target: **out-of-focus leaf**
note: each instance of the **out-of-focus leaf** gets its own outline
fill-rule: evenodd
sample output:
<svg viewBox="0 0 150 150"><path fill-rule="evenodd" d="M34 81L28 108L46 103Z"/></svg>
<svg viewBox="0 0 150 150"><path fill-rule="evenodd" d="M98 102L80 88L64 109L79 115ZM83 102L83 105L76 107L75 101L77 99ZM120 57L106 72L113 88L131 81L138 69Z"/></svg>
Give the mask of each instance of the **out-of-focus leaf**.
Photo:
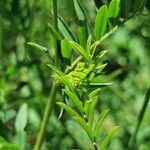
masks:
<svg viewBox="0 0 150 150"><path fill-rule="evenodd" d="M89 56L91 53L91 47L92 37L90 35L87 40L86 47L86 51Z"/></svg>
<svg viewBox="0 0 150 150"><path fill-rule="evenodd" d="M70 58L71 56L72 51L69 41L67 39L63 39L61 42L61 48L62 54L64 58Z"/></svg>
<svg viewBox="0 0 150 150"><path fill-rule="evenodd" d="M47 48L40 45L36 43L32 42L28 42L27 44L38 49L39 50L45 52L49 51L48 50Z"/></svg>
<svg viewBox="0 0 150 150"><path fill-rule="evenodd" d="M85 17L83 10L79 1L80 0L73 0L75 9L77 15L79 20L84 21Z"/></svg>
<svg viewBox="0 0 150 150"><path fill-rule="evenodd" d="M79 110L82 115L84 112L83 106L81 102L75 94L68 90L63 90L66 94L72 101L75 105L78 110Z"/></svg>
<svg viewBox="0 0 150 150"><path fill-rule="evenodd" d="M86 83L82 82L81 85L86 86L88 86L90 88L99 88L108 86L112 84L113 83L91 83L93 82L89 83Z"/></svg>
<svg viewBox="0 0 150 150"><path fill-rule="evenodd" d="M58 17L58 27L60 31L64 37L70 40L75 40L75 39L69 28L62 18Z"/></svg>
<svg viewBox="0 0 150 150"><path fill-rule="evenodd" d="M102 142L99 147L100 150L106 150L106 147L110 141L113 135L119 128L119 126L116 126L114 127L109 131L107 135Z"/></svg>
<svg viewBox="0 0 150 150"><path fill-rule="evenodd" d="M86 132L91 140L92 142L93 140L93 134L92 130L89 125L84 121L86 120L84 120L80 117L73 117L73 119L79 123L83 128Z"/></svg>
<svg viewBox="0 0 150 150"><path fill-rule="evenodd" d="M89 63L89 57L83 47L77 43L73 41L70 41L72 48L79 53L80 53L87 63L88 61Z"/></svg>
<svg viewBox="0 0 150 150"><path fill-rule="evenodd" d="M108 112L108 110L106 110L102 112L99 117L94 129L94 134L96 141L99 135L100 131L100 130L102 126L102 124Z"/></svg>
<svg viewBox="0 0 150 150"><path fill-rule="evenodd" d="M84 26L80 26L78 29L78 39L81 46L84 47L86 46L86 44L87 32L85 26L83 25Z"/></svg>
<svg viewBox="0 0 150 150"><path fill-rule="evenodd" d="M104 34L106 30L108 17L108 12L107 5L105 5L101 7L98 11L97 15L96 16L94 28L94 31L96 39L100 39Z"/></svg>
<svg viewBox="0 0 150 150"><path fill-rule="evenodd" d="M115 18L116 18L119 12L120 6L120 0L112 0L110 3L108 11L108 17Z"/></svg>
<svg viewBox="0 0 150 150"><path fill-rule="evenodd" d="M19 109L18 113L16 117L15 124L15 128L17 132L23 131L25 128L27 124L27 110L28 112L27 108L27 104L25 103L22 105L21 106Z"/></svg>
<svg viewBox="0 0 150 150"><path fill-rule="evenodd" d="M76 111L75 111L69 106L62 102L57 102L57 104L63 108L72 116L80 117Z"/></svg>

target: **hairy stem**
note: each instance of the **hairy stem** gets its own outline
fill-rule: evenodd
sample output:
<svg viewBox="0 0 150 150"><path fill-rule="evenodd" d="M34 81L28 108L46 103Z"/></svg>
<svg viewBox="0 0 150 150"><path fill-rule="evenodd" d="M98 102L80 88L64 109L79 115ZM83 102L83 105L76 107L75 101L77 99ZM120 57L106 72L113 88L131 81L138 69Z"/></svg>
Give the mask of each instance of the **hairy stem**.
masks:
<svg viewBox="0 0 150 150"><path fill-rule="evenodd" d="M146 93L142 108L139 114L136 126L135 130L130 139L129 144L129 148L131 148L134 143L139 129L141 124L144 117L145 112L148 105L148 104L150 97L150 87L149 87Z"/></svg>
<svg viewBox="0 0 150 150"><path fill-rule="evenodd" d="M47 103L46 106L44 114L44 116L43 120L41 124L40 130L37 137L36 143L34 149L35 150L40 150L42 143L44 139L47 128L48 122L53 109L53 106L57 90L57 86L55 82L54 82L52 87L51 89L50 98Z"/></svg>

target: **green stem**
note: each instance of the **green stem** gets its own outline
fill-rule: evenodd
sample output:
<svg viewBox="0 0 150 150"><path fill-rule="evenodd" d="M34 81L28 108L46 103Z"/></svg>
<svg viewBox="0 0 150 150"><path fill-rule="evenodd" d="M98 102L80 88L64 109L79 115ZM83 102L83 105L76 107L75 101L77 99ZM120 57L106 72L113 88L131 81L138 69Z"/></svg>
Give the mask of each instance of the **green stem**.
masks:
<svg viewBox="0 0 150 150"><path fill-rule="evenodd" d="M146 93L142 108L139 114L138 119L135 130L131 137L129 141L129 148L133 148L132 147L134 143L139 129L141 125L142 121L143 120L146 109L147 108L150 97L150 87L149 87Z"/></svg>
<svg viewBox="0 0 150 150"><path fill-rule="evenodd" d="M47 128L48 122L53 109L53 106L55 98L57 91L57 86L55 82L54 82L52 87L51 89L50 98L47 103L46 106L44 114L44 116L43 120L41 124L40 130L37 137L36 143L34 149L35 150L40 150L42 143L44 139Z"/></svg>

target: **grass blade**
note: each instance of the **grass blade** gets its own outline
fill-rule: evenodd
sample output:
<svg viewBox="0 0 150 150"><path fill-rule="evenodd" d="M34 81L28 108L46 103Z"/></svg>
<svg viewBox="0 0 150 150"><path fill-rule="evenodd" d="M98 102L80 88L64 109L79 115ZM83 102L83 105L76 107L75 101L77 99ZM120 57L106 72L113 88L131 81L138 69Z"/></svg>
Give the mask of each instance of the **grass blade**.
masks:
<svg viewBox="0 0 150 150"><path fill-rule="evenodd" d="M47 48L40 45L34 42L28 42L27 44L38 49L43 52L48 52L48 49Z"/></svg>

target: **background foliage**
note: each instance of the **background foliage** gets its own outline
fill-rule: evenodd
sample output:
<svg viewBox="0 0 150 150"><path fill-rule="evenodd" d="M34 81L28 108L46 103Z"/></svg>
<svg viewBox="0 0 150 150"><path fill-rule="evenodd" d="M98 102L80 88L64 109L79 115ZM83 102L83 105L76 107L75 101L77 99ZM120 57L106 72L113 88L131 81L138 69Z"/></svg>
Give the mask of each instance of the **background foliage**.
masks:
<svg viewBox="0 0 150 150"><path fill-rule="evenodd" d="M33 41L47 47L52 55L54 54L52 42L53 40L47 24L52 22L52 2L49 0L29 0L31 1L25 0L2 0L0 3L0 148L7 149L31 149L35 141L40 123L42 119L45 104L49 97L49 92L51 88L51 81L50 76L51 72L45 64L49 63L49 58L44 54L28 46L26 42ZM149 0L147 0L147 4L142 13L135 16L128 21L122 26L109 38L105 42L105 46L109 51L103 62L109 62L104 72L107 76L102 78L103 81L113 81L112 85L102 90L97 108L97 114L107 108L110 110L108 115L104 123L103 130L104 131L115 125L120 125L120 130L113 139L109 145L109 149L124 150L136 124L137 118L143 102L145 91L149 85L150 65L150 29ZM67 113L64 114L61 120L57 119L59 115L59 109L57 105L49 122L48 131L46 135L46 140L43 146L43 149L47 149L51 146L51 149L68 149L72 148L87 149L91 147L88 137L77 123L72 120L70 120ZM67 23L72 32L77 36L77 27L80 23L77 18L72 1L68 0L59 0L58 3L60 15ZM150 129L149 125L150 121L150 110L148 106L143 122L138 134L135 149L144 150L150 148ZM83 5L85 6L90 18L91 22L94 23L96 8L93 0L88 0L88 2L82 0ZM125 17L128 16L127 12L126 14L121 14ZM105 137L105 132L101 134Z"/></svg>

